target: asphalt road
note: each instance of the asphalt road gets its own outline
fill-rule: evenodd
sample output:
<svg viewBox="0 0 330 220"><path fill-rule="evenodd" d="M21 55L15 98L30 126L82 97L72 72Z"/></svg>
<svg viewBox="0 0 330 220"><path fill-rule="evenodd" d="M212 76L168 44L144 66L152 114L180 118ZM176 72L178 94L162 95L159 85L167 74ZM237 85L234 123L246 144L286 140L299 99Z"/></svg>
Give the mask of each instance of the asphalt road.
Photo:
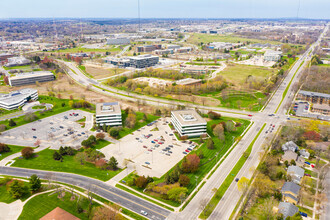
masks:
<svg viewBox="0 0 330 220"><path fill-rule="evenodd" d="M5 175L15 176L22 177L29 177L34 174L38 175L40 178L48 180L47 176L52 176L51 180L65 183L77 186L86 189L88 189L94 193L121 206L140 214L140 211L143 210L148 213L147 218L152 219L158 220L165 219L171 213L169 211L126 192L119 189L111 186L101 181L83 176L74 174L57 172L51 172L38 170L26 169L10 167L1 167L0 174Z"/></svg>

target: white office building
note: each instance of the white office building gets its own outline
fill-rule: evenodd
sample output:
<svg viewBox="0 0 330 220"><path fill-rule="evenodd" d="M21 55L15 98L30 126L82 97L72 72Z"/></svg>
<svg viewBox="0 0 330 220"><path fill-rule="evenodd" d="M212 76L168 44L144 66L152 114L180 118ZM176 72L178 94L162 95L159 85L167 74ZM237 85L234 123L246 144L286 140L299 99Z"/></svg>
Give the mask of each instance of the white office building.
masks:
<svg viewBox="0 0 330 220"><path fill-rule="evenodd" d="M264 60L267 61L272 61L276 62L280 60L282 56L282 52L281 51L267 50L264 55Z"/></svg>
<svg viewBox="0 0 330 220"><path fill-rule="evenodd" d="M10 57L12 58L8 58L7 61L8 61L4 66L6 67L21 66L27 65L31 63L31 61L30 60L25 58L26 57Z"/></svg>
<svg viewBox="0 0 330 220"><path fill-rule="evenodd" d="M110 45L126 45L130 44L130 39L128 38L111 38L107 39L107 44Z"/></svg>
<svg viewBox="0 0 330 220"><path fill-rule="evenodd" d="M178 132L180 136L197 137L201 136L202 135L207 134L207 122L194 110L179 110L175 111L171 111L171 120L172 124L177 132Z"/></svg>
<svg viewBox="0 0 330 220"><path fill-rule="evenodd" d="M109 126L122 126L122 119L121 110L118 102L114 102L112 103L97 103L96 106L96 124L102 126L104 125Z"/></svg>
<svg viewBox="0 0 330 220"><path fill-rule="evenodd" d="M11 110L19 108L19 107L24 105L26 102L39 99L38 98L38 91L35 89L30 88L27 88L15 91L14 91L8 94L1 95L0 98L0 108L6 109L7 110Z"/></svg>
<svg viewBox="0 0 330 220"><path fill-rule="evenodd" d="M55 78L54 74L52 72L48 71L37 71L35 72L28 72L16 74L16 76L11 76L8 78L10 87L11 86L19 86L23 85L34 84L37 82L42 82L53 81Z"/></svg>

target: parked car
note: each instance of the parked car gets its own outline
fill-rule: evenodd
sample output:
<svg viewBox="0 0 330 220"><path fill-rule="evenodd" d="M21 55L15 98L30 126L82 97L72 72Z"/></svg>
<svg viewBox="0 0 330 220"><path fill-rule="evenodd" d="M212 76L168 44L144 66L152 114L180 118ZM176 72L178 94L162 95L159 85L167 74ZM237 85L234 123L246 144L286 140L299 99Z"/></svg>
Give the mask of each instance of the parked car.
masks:
<svg viewBox="0 0 330 220"><path fill-rule="evenodd" d="M192 149L188 147L187 150L192 151Z"/></svg>
<svg viewBox="0 0 330 220"><path fill-rule="evenodd" d="M155 142L156 141L152 141L150 142L154 144Z"/></svg>
<svg viewBox="0 0 330 220"><path fill-rule="evenodd" d="M305 164L310 165L310 162L305 161Z"/></svg>
<svg viewBox="0 0 330 220"><path fill-rule="evenodd" d="M34 128L31 129L34 131L36 131L36 129Z"/></svg>
<svg viewBox="0 0 330 220"><path fill-rule="evenodd" d="M185 151L185 152L189 153L190 152L187 148Z"/></svg>
<svg viewBox="0 0 330 220"><path fill-rule="evenodd" d="M236 178L235 181L238 182L239 180L239 178Z"/></svg>
<svg viewBox="0 0 330 220"><path fill-rule="evenodd" d="M174 153L172 151L168 151L168 153Z"/></svg>
<svg viewBox="0 0 330 220"><path fill-rule="evenodd" d="M81 134L77 134L77 136L81 136Z"/></svg>
<svg viewBox="0 0 330 220"><path fill-rule="evenodd" d="M34 139L37 139L37 136L33 136Z"/></svg>
<svg viewBox="0 0 330 220"><path fill-rule="evenodd" d="M306 173L303 175L310 177L311 177L311 175Z"/></svg>
<svg viewBox="0 0 330 220"><path fill-rule="evenodd" d="M164 155L171 156L169 155L171 154L167 153Z"/></svg>
<svg viewBox="0 0 330 220"><path fill-rule="evenodd" d="M188 153L184 151L183 154L187 154Z"/></svg>
<svg viewBox="0 0 330 220"><path fill-rule="evenodd" d="M252 115L250 114L247 116L252 117Z"/></svg>
<svg viewBox="0 0 330 220"><path fill-rule="evenodd" d="M304 217L307 217L308 216L307 213L306 213L299 211L299 214Z"/></svg>
<svg viewBox="0 0 330 220"><path fill-rule="evenodd" d="M149 152L152 152L152 149L148 149Z"/></svg>
<svg viewBox="0 0 330 220"><path fill-rule="evenodd" d="M150 165L150 162L145 162L145 164Z"/></svg>
<svg viewBox="0 0 330 220"><path fill-rule="evenodd" d="M144 145L143 148L147 148L148 147Z"/></svg>

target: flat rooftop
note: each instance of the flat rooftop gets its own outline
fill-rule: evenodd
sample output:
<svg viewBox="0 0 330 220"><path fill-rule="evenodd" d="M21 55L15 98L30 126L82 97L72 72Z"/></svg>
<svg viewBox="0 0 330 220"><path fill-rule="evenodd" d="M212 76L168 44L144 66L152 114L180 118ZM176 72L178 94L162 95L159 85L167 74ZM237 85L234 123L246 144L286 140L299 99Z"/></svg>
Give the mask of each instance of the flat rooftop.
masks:
<svg viewBox="0 0 330 220"><path fill-rule="evenodd" d="M106 115L110 115L117 114L115 115L121 114L121 111L120 106L118 102L112 102L110 103L97 103L96 106L96 115L99 116Z"/></svg>
<svg viewBox="0 0 330 220"><path fill-rule="evenodd" d="M205 124L205 125L207 124L205 120L194 110L190 109L186 110L179 110L173 111L171 112L180 123L182 125L188 125Z"/></svg>
<svg viewBox="0 0 330 220"><path fill-rule="evenodd" d="M28 88L24 88L26 89L23 89L11 92L8 94L6 94L0 95L0 102L5 103L7 103L9 105L16 102L21 100L26 97L33 94L33 93L38 92L36 89Z"/></svg>
<svg viewBox="0 0 330 220"><path fill-rule="evenodd" d="M183 79L176 81L177 86L178 85L187 85L201 82L203 80L199 79L187 78L185 79Z"/></svg>
<svg viewBox="0 0 330 220"><path fill-rule="evenodd" d="M15 76L11 76L10 79L10 80L21 79L34 77L47 76L51 75L54 76L54 74L52 72L48 71L37 71L35 72L28 72L16 74Z"/></svg>

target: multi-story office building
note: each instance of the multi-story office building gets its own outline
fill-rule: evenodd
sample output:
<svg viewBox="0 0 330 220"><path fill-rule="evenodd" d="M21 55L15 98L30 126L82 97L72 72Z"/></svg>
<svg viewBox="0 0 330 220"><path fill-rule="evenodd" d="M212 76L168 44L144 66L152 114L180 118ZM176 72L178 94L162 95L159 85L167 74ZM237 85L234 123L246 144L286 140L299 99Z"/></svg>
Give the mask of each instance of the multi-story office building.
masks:
<svg viewBox="0 0 330 220"><path fill-rule="evenodd" d="M171 49L175 50L180 48L182 46L176 45L169 45L168 44L167 49Z"/></svg>
<svg viewBox="0 0 330 220"><path fill-rule="evenodd" d="M305 100L312 103L317 104L323 104L330 105L330 95L325 93L321 93L308 91L300 90L297 96L297 99L300 100Z"/></svg>
<svg viewBox="0 0 330 220"><path fill-rule="evenodd" d="M180 136L197 137L207 134L207 124L205 120L194 110L179 110L175 111L171 111L171 121L175 129L179 134Z"/></svg>
<svg viewBox="0 0 330 220"><path fill-rule="evenodd" d="M6 109L7 110L11 110L16 109L21 106L25 104L27 102L33 100L37 100L38 98L38 92L36 89L26 88L25 89L14 91L8 94L1 95L0 98L0 108Z"/></svg>
<svg viewBox="0 0 330 220"><path fill-rule="evenodd" d="M153 56L149 54L145 55L142 55L134 57L129 57L129 62L131 67L140 68L144 68L154 66L159 63L159 57L157 56Z"/></svg>
<svg viewBox="0 0 330 220"><path fill-rule="evenodd" d="M130 44L130 39L128 38L109 38L111 39L107 39L107 44L110 45L126 45Z"/></svg>
<svg viewBox="0 0 330 220"><path fill-rule="evenodd" d="M97 103L96 106L96 119L95 121L97 125L104 126L102 125L111 126L122 126L122 119L121 110L118 102L114 102L112 103Z"/></svg>
<svg viewBox="0 0 330 220"><path fill-rule="evenodd" d="M137 52L143 52L147 53L145 52L150 52L154 51L158 49L161 49L162 47L162 45L144 45L146 46L141 46L137 47Z"/></svg>
<svg viewBox="0 0 330 220"><path fill-rule="evenodd" d="M166 49L162 50L155 50L154 53L158 55L173 54L173 49Z"/></svg>
<svg viewBox="0 0 330 220"><path fill-rule="evenodd" d="M54 74L52 72L48 71L37 71L35 72L29 72L17 74L16 76L12 76L8 78L10 86L18 86L31 84L35 84L36 82L40 82L53 81L55 78Z"/></svg>
<svg viewBox="0 0 330 220"><path fill-rule="evenodd" d="M7 53L3 53L1 54L0 55L0 61L4 61L8 59L9 58L13 57L15 55Z"/></svg>

